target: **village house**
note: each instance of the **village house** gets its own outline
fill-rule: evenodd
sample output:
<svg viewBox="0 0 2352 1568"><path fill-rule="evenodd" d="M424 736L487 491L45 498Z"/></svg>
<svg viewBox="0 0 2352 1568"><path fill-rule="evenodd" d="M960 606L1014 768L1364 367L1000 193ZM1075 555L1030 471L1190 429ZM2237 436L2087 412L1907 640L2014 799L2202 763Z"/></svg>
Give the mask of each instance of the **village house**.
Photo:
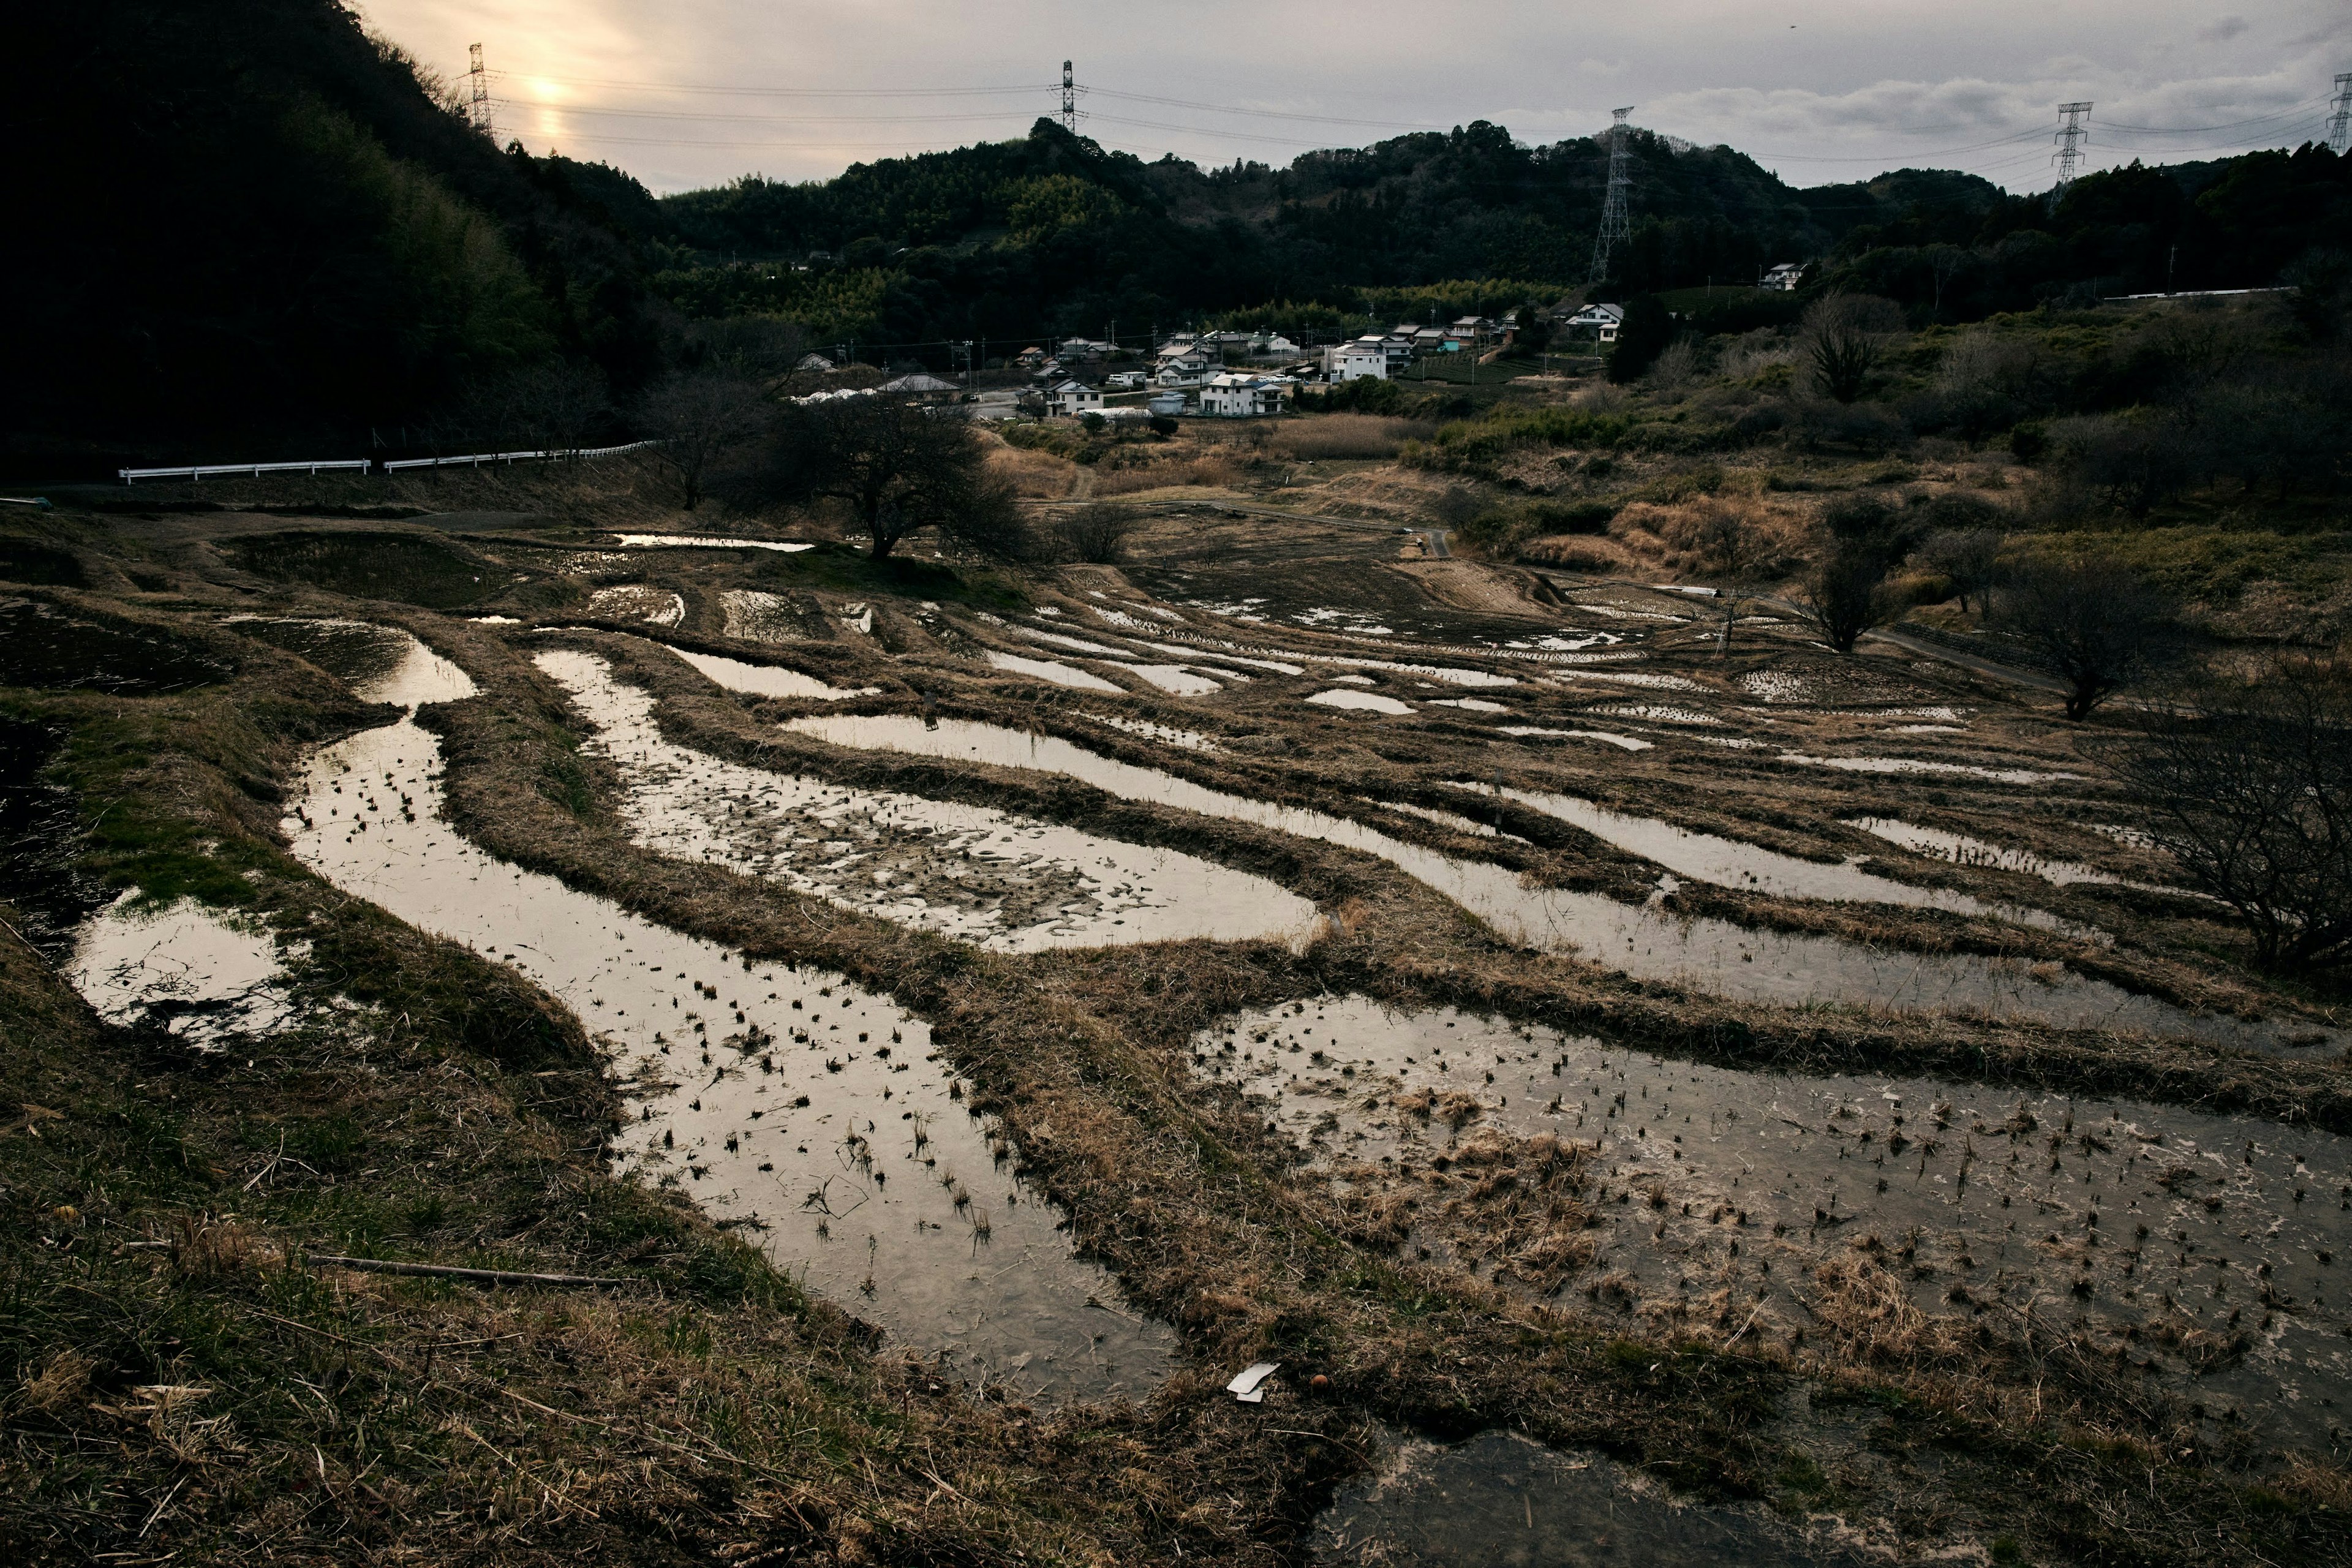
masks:
<svg viewBox="0 0 2352 1568"><path fill-rule="evenodd" d="M1335 383L1368 378L1385 380L1389 378L1391 361L1387 346L1381 338L1366 336L1326 351L1327 376Z"/></svg>
<svg viewBox="0 0 2352 1568"><path fill-rule="evenodd" d="M1163 387L1198 386L1208 370L1209 360L1199 350L1188 349L1173 353L1163 351L1155 369L1153 379Z"/></svg>
<svg viewBox="0 0 2352 1568"><path fill-rule="evenodd" d="M1759 288L1777 291L1793 291L1800 288L1806 267L1804 263L1790 262L1776 265L1767 270L1759 280Z"/></svg>
<svg viewBox="0 0 2352 1568"><path fill-rule="evenodd" d="M1601 343L1614 342L1623 318L1623 307L1614 303L1594 303L1587 306L1568 318L1563 325L1571 331L1595 331Z"/></svg>
<svg viewBox="0 0 2352 1568"><path fill-rule="evenodd" d="M1149 398L1146 405L1151 416L1172 417L1187 413L1187 400L1182 391L1163 391L1153 395Z"/></svg>
<svg viewBox="0 0 2352 1568"><path fill-rule="evenodd" d="M1275 379L1229 373L1214 375L1203 384L1201 395L1201 411L1205 415L1224 417L1250 417L1281 413L1284 384Z"/></svg>
<svg viewBox="0 0 2352 1568"><path fill-rule="evenodd" d="M1089 412L1100 412L1105 399L1101 392L1074 380L1066 380L1051 387L1045 395L1045 408L1049 414L1073 417Z"/></svg>

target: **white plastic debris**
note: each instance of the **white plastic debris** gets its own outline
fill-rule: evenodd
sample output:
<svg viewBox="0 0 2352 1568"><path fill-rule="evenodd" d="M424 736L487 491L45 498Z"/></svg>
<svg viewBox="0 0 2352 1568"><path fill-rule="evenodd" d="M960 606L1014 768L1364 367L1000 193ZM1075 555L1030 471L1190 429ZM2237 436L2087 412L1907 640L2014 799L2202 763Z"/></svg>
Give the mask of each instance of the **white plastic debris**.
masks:
<svg viewBox="0 0 2352 1568"><path fill-rule="evenodd" d="M1262 1384L1278 1368L1279 1363L1261 1363L1252 1364L1234 1378L1226 1386L1239 1403L1261 1403L1265 1395Z"/></svg>

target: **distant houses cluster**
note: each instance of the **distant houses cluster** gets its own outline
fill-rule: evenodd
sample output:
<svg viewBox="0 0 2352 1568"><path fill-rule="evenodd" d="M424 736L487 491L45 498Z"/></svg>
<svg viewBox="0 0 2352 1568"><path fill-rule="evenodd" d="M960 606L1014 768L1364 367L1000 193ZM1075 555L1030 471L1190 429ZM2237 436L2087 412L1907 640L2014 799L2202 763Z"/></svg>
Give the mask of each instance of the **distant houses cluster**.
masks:
<svg viewBox="0 0 2352 1568"><path fill-rule="evenodd" d="M1212 417L1244 418L1280 414L1303 383L1336 384L1365 379L1388 380L1409 374L1416 362L1444 355L1484 356L1512 342L1515 332L1508 321L1466 314L1447 324L1407 322L1309 351L1271 329L1178 332L1163 340L1140 363L1114 342L1074 337L1024 348L1011 362L1032 374L1034 390L1025 401L1032 410L1059 416L1143 417L1191 414ZM1615 343L1624 321L1624 307L1616 302L1570 300L1547 312L1554 326L1598 346ZM1760 289L1791 292L1801 286L1806 267L1792 261L1771 267L1757 279Z"/></svg>

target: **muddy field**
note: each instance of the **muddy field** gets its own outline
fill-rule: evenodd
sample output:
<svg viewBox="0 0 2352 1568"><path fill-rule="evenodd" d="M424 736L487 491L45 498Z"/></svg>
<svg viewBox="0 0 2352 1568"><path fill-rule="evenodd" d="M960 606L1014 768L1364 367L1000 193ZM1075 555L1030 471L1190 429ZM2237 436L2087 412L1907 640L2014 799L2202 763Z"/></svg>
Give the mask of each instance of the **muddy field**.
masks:
<svg viewBox="0 0 2352 1568"><path fill-rule="evenodd" d="M55 865L22 885L51 971L113 1029L169 1039L193 1070L265 1057L289 1030L394 1027L321 931L331 909L448 943L562 1010L594 1045L609 1107L572 1128L602 1167L742 1243L966 1409L922 1481L825 1505L912 1542L1017 1426L1118 1451L1096 1479L1123 1501L1052 1548L1072 1561L1685 1563L2347 1561L2343 1415L2352 1405L2352 1110L2336 996L2261 981L2237 932L2144 841L2095 743L2044 692L1880 640L1841 658L1772 604L1411 553L1397 526L1185 502L1150 511L1125 564L1024 573L917 554L888 564L779 530L738 542L612 519L504 525L228 514L84 517L52 525L87 584L9 586L4 672L17 821L103 813L101 734L253 734L161 745L147 838L110 840L107 903ZM635 1269L551 1237L509 1248L551 1272ZM1261 1403L1223 1390L1255 1362L1278 1363ZM286 1251L351 1244L289 1217ZM383 1254L464 1262L422 1234Z"/></svg>

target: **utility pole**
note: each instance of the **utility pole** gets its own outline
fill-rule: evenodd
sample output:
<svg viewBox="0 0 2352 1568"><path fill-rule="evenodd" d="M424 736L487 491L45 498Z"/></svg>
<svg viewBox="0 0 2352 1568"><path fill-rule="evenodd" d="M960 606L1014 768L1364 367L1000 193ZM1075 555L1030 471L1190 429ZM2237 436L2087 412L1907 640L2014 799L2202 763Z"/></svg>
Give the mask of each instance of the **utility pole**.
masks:
<svg viewBox="0 0 2352 1568"><path fill-rule="evenodd" d="M2088 141L2087 128L2082 122L2093 109L2093 102L2085 100L2060 104L2058 110L2062 122L2053 137L2059 148L2051 160L2058 165L2058 176L2052 195L2063 194L2074 181L2082 157L2081 146Z"/></svg>
<svg viewBox="0 0 2352 1568"><path fill-rule="evenodd" d="M2352 144L2352 72L2336 73L2334 79L2336 91L2329 121L2329 143L2331 150L2339 155L2344 154Z"/></svg>
<svg viewBox="0 0 2352 1568"><path fill-rule="evenodd" d="M1065 130L1076 136L1077 127L1077 115L1072 62L1066 58L1062 68L1060 120Z"/></svg>
<svg viewBox="0 0 2352 1568"><path fill-rule="evenodd" d="M478 132L495 140L492 109L483 55L483 47L479 42L470 45L468 79L470 89L468 110L469 121Z"/></svg>
<svg viewBox="0 0 2352 1568"><path fill-rule="evenodd" d="M1612 250L1630 239L1627 195L1630 185L1630 163L1626 144L1627 121L1633 106L1613 110L1613 123L1609 132L1611 144L1604 204L1587 282L1599 283L1608 277Z"/></svg>

